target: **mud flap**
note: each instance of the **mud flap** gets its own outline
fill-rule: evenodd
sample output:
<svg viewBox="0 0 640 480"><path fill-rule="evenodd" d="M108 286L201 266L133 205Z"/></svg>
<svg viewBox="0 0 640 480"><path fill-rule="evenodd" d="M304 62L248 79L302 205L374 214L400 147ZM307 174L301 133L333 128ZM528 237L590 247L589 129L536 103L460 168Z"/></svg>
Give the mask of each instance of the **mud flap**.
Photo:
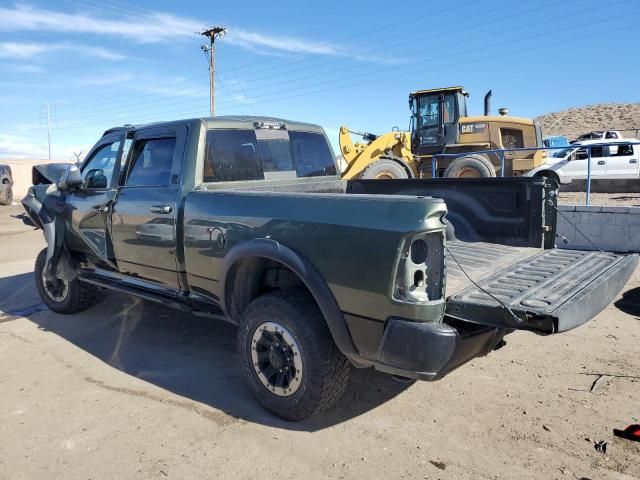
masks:
<svg viewBox="0 0 640 480"><path fill-rule="evenodd" d="M587 322L613 301L629 279L638 263L638 255L617 255L601 252L551 249L539 252L503 267L476 281L477 285L468 284L448 297L445 312L454 317L489 326L528 330L544 334L567 331ZM497 300L510 308L505 308Z"/></svg>

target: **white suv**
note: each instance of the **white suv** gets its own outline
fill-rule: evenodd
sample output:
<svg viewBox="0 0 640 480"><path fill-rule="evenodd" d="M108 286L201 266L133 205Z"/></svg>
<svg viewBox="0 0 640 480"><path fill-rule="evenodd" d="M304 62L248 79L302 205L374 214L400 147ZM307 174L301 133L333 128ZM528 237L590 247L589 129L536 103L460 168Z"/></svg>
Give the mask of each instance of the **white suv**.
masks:
<svg viewBox="0 0 640 480"><path fill-rule="evenodd" d="M549 157L546 163L527 173L526 176L546 176L553 177L562 184L570 183L573 179L586 179L588 171L588 152L586 148L579 148L590 145L598 145L591 148L591 178L608 179L639 178L640 174L639 164L640 156L640 146L637 139L598 139L578 142L563 150L556 151L556 153L549 152Z"/></svg>

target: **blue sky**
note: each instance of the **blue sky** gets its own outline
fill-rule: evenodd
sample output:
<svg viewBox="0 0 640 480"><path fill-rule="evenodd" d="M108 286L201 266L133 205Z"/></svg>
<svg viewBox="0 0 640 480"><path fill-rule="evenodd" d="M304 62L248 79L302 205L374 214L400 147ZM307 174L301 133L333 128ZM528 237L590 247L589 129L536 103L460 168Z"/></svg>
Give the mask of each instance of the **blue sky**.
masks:
<svg viewBox="0 0 640 480"><path fill-rule="evenodd" d="M492 88L494 110L506 106L513 115L530 117L575 106L607 102L628 103L640 101L637 33L640 17L639 0L544 0L528 2L501 0L446 2L410 0L377 8L375 2L301 1L253 2L138 0L34 0L26 2L0 1L0 157L47 157L46 102L50 103L53 157L70 161L73 151L88 150L106 128L119 125L208 115L208 66L200 47L204 39L193 32L219 23L230 31L217 45L217 114L270 115L322 124L334 142L341 123L359 131L384 132L396 125L407 129L409 117L407 97L410 90L462 84L471 92L469 112L481 114L483 93Z"/></svg>

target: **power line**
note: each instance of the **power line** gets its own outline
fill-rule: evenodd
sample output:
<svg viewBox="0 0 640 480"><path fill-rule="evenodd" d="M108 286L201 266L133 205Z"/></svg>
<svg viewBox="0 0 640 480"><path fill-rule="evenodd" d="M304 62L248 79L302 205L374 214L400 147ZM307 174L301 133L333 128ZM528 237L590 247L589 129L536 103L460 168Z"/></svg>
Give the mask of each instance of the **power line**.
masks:
<svg viewBox="0 0 640 480"><path fill-rule="evenodd" d="M611 33L629 30L637 27L633 26L629 26L607 30L603 30L580 36L542 44L537 44L528 48L512 50L507 52L497 54L483 57L478 57L466 62L456 62L431 68L417 70L416 73L427 73L433 71L437 71L443 68L456 67L485 61L506 56L513 56L517 54L532 50L569 43L587 38L597 37ZM289 100L303 96L315 95L321 93L325 93L351 87L374 83L395 78L395 76L376 77L364 82L358 82L322 89L291 95L270 98L258 103L269 103L277 101ZM165 115L174 113L181 114L186 112L183 107L182 109L159 112L153 114L156 119L159 114ZM76 126L72 125L65 128L75 128ZM78 124L77 126L86 126L86 124ZM137 118L149 118L147 117L134 117Z"/></svg>
<svg viewBox="0 0 640 480"><path fill-rule="evenodd" d="M322 85L325 85L329 83L334 83L337 81L335 80L328 82L315 83L304 85L292 90L308 89ZM273 97L275 94L275 99L284 98L291 98L290 95L283 97L278 97L279 91L275 91L277 92L266 93L255 98L266 98ZM497 46L501 46L503 44L493 44L495 45L479 47L481 48L475 50L479 50L489 48ZM584 24L576 26L570 27L565 27L565 30L575 28L586 26ZM187 81L187 79L184 79L177 82L172 82L166 85L176 84ZM231 95L230 98L227 102L223 102L220 104L229 104L233 99ZM161 106L168 106L175 103L175 102L171 103L162 103ZM526 38L508 42L510 43L514 43L518 41L521 41L529 37L524 37ZM85 103L92 103L92 106L97 103L94 101L86 101ZM130 106L139 106L140 102L136 103L130 104ZM458 53L452 55L459 55L462 53L469 53L469 49L464 52ZM352 76L348 78L350 79L357 78L363 75L356 76ZM96 110L94 109L93 113L96 114L101 111L100 109ZM600 23L604 20L610 20L611 18L607 19L601 19L596 23ZM439 58L452 56L451 53ZM133 95L130 93L124 95L124 96L128 96ZM182 106L184 103L181 99L180 102ZM266 101L261 103L263 103L274 100L264 100ZM540 33L537 33L536 36L540 36ZM141 96L139 95L135 98L140 98ZM101 116L105 115L102 112L100 115ZM148 96L153 96L153 94L149 94ZM158 104L161 102L153 102ZM392 67L395 72L395 67ZM348 88L346 87L338 87L341 88ZM109 107L106 111L110 110ZM325 92L326 90L320 90ZM183 96L189 96L188 94ZM296 97L301 95L295 95ZM76 102L78 103L82 103L84 102ZM619 18L617 17L611 17L614 18ZM369 82L363 82L366 83L371 83ZM290 88L289 92L292 91ZM623 1L619 3L624 3ZM334 90L333 88L329 90ZM102 110L104 112L105 109ZM433 58L430 59L433 60ZM369 74L364 74L365 75Z"/></svg>
<svg viewBox="0 0 640 480"><path fill-rule="evenodd" d="M65 111L71 107L77 105L90 103L92 107L107 102L111 102L111 100L116 98L133 97L137 100L141 98L150 97L154 97L155 93L141 95L135 92L131 92L102 98L97 100L93 99L73 103L60 106L61 110ZM279 82L252 88L248 90L255 90L285 83L292 83L298 80L308 78L308 76L301 78ZM151 88L161 88L165 86L169 86L184 82L190 81L190 79L184 79L179 81L166 84L162 84ZM516 13L499 19L497 20L503 20L507 18L523 14L532 11L528 9L528 11ZM552 4L536 8L538 10L552 6L556 6L564 2L556 2ZM344 59L335 59L328 62L324 62L322 65L328 64ZM361 32L360 34L352 35L349 37L361 36L371 32ZM332 44L337 42L326 42L317 45L319 46ZM392 45L378 49L378 51L395 47ZM435 13L443 13L452 9L445 9ZM270 75L268 76L258 77L258 79L272 77L275 75ZM287 73L280 70L276 75L280 75L283 73ZM391 24L391 26L399 24L403 22L396 22L395 24ZM293 71L304 70L304 68L292 70ZM84 0L87 1L94 1L94 3L100 3L93 0ZM493 13L493 11L486 12L484 14ZM431 37L440 35L439 34L431 35ZM167 65L178 66L171 64L167 63ZM198 79L200 77L194 77L194 79ZM254 77L252 81L257 80ZM405 44L411 42L404 42ZM124 2L118 2L122 4ZM246 92L242 93L246 95Z"/></svg>
<svg viewBox="0 0 640 480"><path fill-rule="evenodd" d="M161 102L154 93L142 95L138 94L135 101L128 104L128 107L156 104L170 105L179 103L182 104L184 97L189 97L193 96L193 92L187 92L174 95L172 98ZM466 49L458 52L448 53L435 57L430 57L430 61L438 60L452 56L467 54L474 51L478 51L489 48L501 46L505 43L499 42L491 45L484 45L472 50ZM243 95L250 97L246 94L250 91L262 90L271 86L285 84L291 84L297 81L309 78L317 78L318 75L301 77L271 84L247 88L241 87L244 91ZM298 90L338 82L342 79L333 79L330 80L303 85L289 89L289 91ZM487 38L493 38L493 35L483 35L467 39L457 45L467 42L481 40ZM546 21L532 23L503 31L503 33L529 27L538 25ZM106 112L119 107L115 106L108 106L110 107L99 109L92 109L95 114ZM376 69L376 74L385 71L397 71L397 66L391 66L389 67ZM269 92L253 97L254 99L263 98L281 93L277 91L275 92ZM565 31L590 25L595 22L570 26L565 26ZM92 107L105 102L113 103L111 99L105 99L101 101L90 102ZM354 68L351 66L331 71L330 73L342 72ZM531 36L509 41L509 43L514 43L532 38ZM356 78L368 76L369 72L364 72L351 77ZM397 58L408 58L415 59L414 53ZM238 91L229 87L229 93L238 93ZM595 23L601 23L611 18L600 19ZM130 96L135 94L128 93L119 96ZM141 101L136 100L147 98L150 100ZM542 33L536 32L535 37ZM186 80L172 83L177 84ZM230 103L224 101L220 104ZM623 3L629 0L623 0ZM110 98L115 98L118 96L114 96Z"/></svg>
<svg viewBox="0 0 640 480"><path fill-rule="evenodd" d="M241 86L241 92L232 88L229 89L230 93L240 93L248 97L247 93L279 85L293 84L298 81L313 78L317 78L319 74L314 74L275 82L269 84L257 85L253 87L245 88ZM136 101L131 105L137 106L156 102L156 96L152 93L144 95L136 95ZM528 28L542 24L548 23L547 19L542 21L516 27L502 31L501 33L506 33L510 31L516 31L524 28ZM361 64L351 65L327 72L327 74L333 74L357 68L361 69ZM458 45L491 37L493 35L482 35L470 38L457 43ZM301 87L294 88L295 90L312 86L334 82L339 80L330 80L326 82L315 82L310 85L304 85ZM377 68L376 72L392 70L396 70L399 67L393 66L383 68ZM409 58L414 60L416 52L397 57L399 59ZM430 61L446 58L452 54L446 54L436 57L430 57ZM106 102L111 102L110 98L96 102L91 102L93 106ZM190 93L174 95L177 97L188 97L193 95ZM266 93L254 98L261 98L275 93ZM142 98L152 98L151 100L142 102L137 101ZM576 27L574 26L565 26L565 31ZM464 52L454 53L452 55L458 55L462 53L466 53L470 50L465 50ZM510 15L496 20L500 21L512 16ZM580 15L583 12L576 12L570 16ZM515 40L515 42L524 40L531 37L526 37L522 39ZM628 2L630 0L624 0L619 4ZM368 73L363 73L358 76L368 75ZM491 47L499 45L498 43L490 46ZM431 36L440 36L437 33ZM598 23L606 19L600 19ZM376 62L368 62L368 64L372 64ZM328 64L334 62L324 62ZM580 24L578 27L585 26ZM126 94L128 96L135 94ZM481 47L479 50L486 47ZM105 109L110 111L110 108Z"/></svg>
<svg viewBox="0 0 640 480"><path fill-rule="evenodd" d="M312 94L332 91L357 85L368 84L380 80L395 78L395 75L385 77L377 75L373 81L360 81L354 84L349 84L317 90L309 92L303 92L292 96L289 92L304 90L342 81L344 79L340 79L304 85L293 89L288 89L288 94L283 96L278 94L282 92L266 93L262 95L255 96L251 99L260 103L266 103L278 100L284 100L299 97L308 94ZM492 45L484 45L472 50L466 50L457 53L445 55L439 58L448 58L476 51L480 51L508 44L510 45L530 38L530 36L519 39L513 40L506 43L496 43ZM181 100L163 103L161 107L168 107L173 105L180 104L182 108L189 107L196 101L200 106L200 100L195 99L191 102ZM435 68L440 69L451 66L463 65L466 62L455 62L457 63L420 70L412 70L414 73L419 72L429 72L434 70ZM81 118L86 121L95 118L103 118L105 115L104 111L99 113L94 112ZM364 73L357 75L353 75L346 80L352 80L365 76L370 77L370 75ZM596 22L600 24L604 21L617 18L620 16L615 16L608 19L601 19ZM231 101L220 102L220 105L230 105ZM586 26L582 23L571 28L580 28ZM198 108L195 104L192 108ZM572 41L572 39L568 39L565 41ZM534 36L538 37L539 33ZM514 53L520 52L515 50Z"/></svg>
<svg viewBox="0 0 640 480"><path fill-rule="evenodd" d="M259 85L246 89L247 92L256 90L260 90L274 86L293 83L293 82L310 78L317 78L319 74L311 74L300 77ZM523 25L500 31L501 34L520 30L524 28L529 28L543 24L548 24L549 20L544 20L530 24ZM338 70L334 70L328 71L324 74L334 74L338 71L341 72L358 68L361 69L363 64L352 64ZM476 37L468 38L457 43L458 45L475 41L489 37L485 34ZM415 58L415 54L423 52L416 51L396 57L398 59L411 58ZM569 17L581 15L590 10L581 10L572 14L563 16L563 22ZM412 39L395 45L392 48L402 45L414 43ZM623 0L611 6L616 6L623 3L627 3L632 0ZM306 70L303 68L282 72L283 73L290 73L294 71ZM439 33L428 37L421 38L423 40L432 37L440 37ZM514 15L510 15L496 20L499 21L512 17ZM400 67L392 66L381 70L395 69ZM371 65L377 62L370 61L363 65ZM438 59L442 57L431 57L430 60ZM598 10L603 7L598 7L591 10ZM258 77L258 79L274 76L272 75L265 77ZM564 28L569 29L574 28L569 26ZM333 62L324 62L323 65L329 63ZM538 11L538 8L530 11ZM378 50L385 50L386 47ZM430 48L435 47L430 45ZM256 78L251 79L256 81Z"/></svg>

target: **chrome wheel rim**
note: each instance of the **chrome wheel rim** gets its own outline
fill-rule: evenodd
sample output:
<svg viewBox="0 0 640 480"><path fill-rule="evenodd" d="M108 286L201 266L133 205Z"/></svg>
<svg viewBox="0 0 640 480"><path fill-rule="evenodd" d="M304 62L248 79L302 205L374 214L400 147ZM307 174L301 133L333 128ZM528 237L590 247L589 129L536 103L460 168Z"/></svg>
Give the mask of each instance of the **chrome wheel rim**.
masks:
<svg viewBox="0 0 640 480"><path fill-rule="evenodd" d="M270 391L277 396L286 397L294 394L300 387L303 373L300 350L294 338L286 328L274 322L266 322L259 325L252 336L251 351L252 362L254 370L261 383Z"/></svg>
<svg viewBox="0 0 640 480"><path fill-rule="evenodd" d="M69 290L69 282L65 280L57 278L49 279L46 278L44 270L41 275L43 288L47 296L52 300L56 302L63 302L67 298Z"/></svg>

